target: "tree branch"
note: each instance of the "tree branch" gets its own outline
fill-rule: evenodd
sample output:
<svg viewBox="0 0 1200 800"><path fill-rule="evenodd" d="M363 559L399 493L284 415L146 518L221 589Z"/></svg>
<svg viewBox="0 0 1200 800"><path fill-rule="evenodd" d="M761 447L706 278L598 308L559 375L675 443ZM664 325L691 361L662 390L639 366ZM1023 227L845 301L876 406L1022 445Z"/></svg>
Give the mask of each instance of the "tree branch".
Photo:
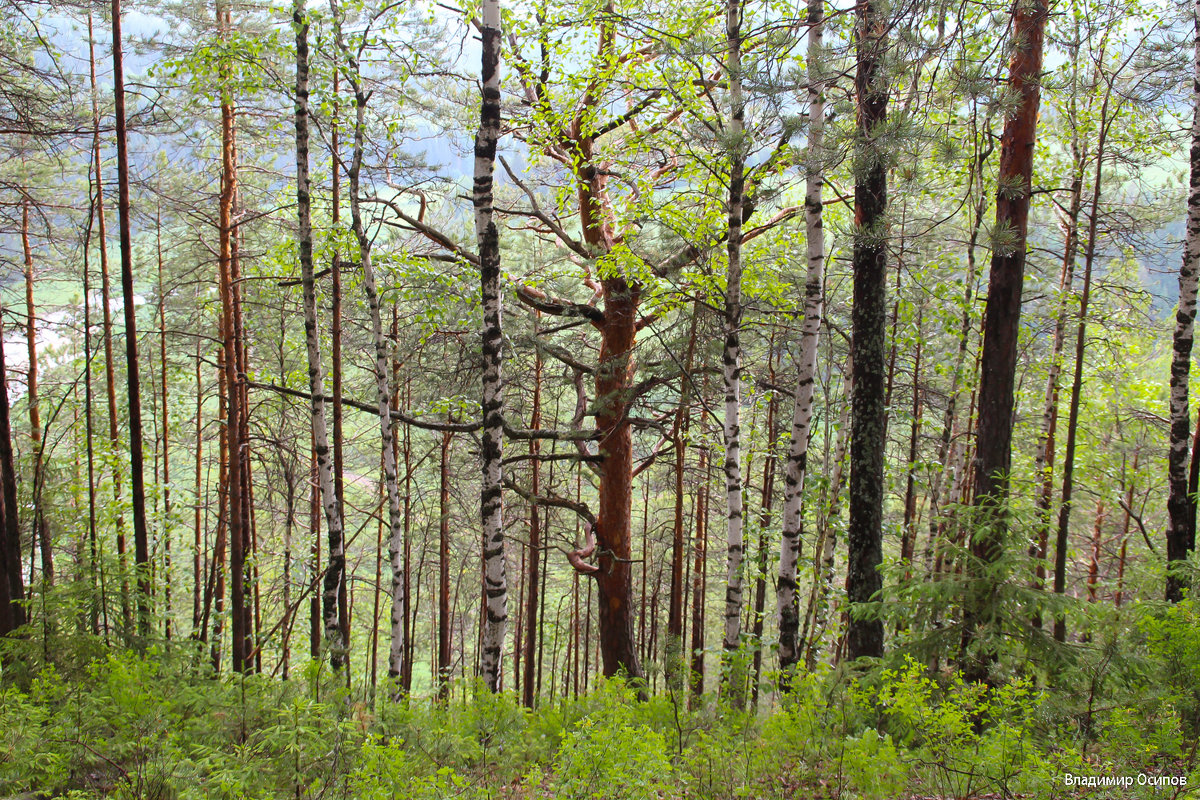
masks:
<svg viewBox="0 0 1200 800"><path fill-rule="evenodd" d="M390 412L391 417L414 427L433 431L472 432L480 430L482 426L480 422L464 423L446 423L432 422L413 417L393 408ZM314 397L311 393L274 384L251 381L243 378L247 387L272 391L283 395L311 401ZM378 406L343 397L341 401L343 405L372 414L378 414ZM332 396L322 395L319 399L332 403ZM554 438L552 437L536 437L540 438Z"/></svg>

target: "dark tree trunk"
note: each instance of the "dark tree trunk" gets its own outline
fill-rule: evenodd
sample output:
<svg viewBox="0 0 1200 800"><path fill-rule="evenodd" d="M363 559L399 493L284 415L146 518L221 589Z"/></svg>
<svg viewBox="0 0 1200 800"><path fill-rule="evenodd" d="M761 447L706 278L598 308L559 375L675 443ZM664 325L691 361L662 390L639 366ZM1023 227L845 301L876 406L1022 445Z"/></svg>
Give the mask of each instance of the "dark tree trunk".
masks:
<svg viewBox="0 0 1200 800"><path fill-rule="evenodd" d="M1014 407L1014 389L1034 149L1038 116L1044 28L1048 14L1048 0L1033 0L1017 4L1014 9L1009 89L1020 101L1008 118L1002 134L996 206L996 221L987 300L984 314L974 474L974 505L980 513L971 536L972 559L965 601L962 640L964 655L986 613L991 592L988 568L1002 556L1007 528L1007 505ZM980 659L969 669L972 678L983 679L987 659Z"/></svg>
<svg viewBox="0 0 1200 800"><path fill-rule="evenodd" d="M883 139L887 107L887 80L883 73L887 20L872 0L859 0L856 6L856 34L857 60L856 87L858 111L856 155L854 269L852 328L854 359L850 455L850 492L852 499L848 529L847 600L852 605L870 602L881 588L882 536L883 469L886 419L884 400L886 289L887 253L886 242L887 178ZM883 652L883 623L876 617L865 617L852 610L846 636L848 658L879 657Z"/></svg>
<svg viewBox="0 0 1200 800"><path fill-rule="evenodd" d="M1083 381L1083 373L1088 311L1100 211L1099 204L1102 186L1103 164L1109 121L1108 117L1109 95L1106 95L1101 108L1101 122L1097 146L1093 189L1088 229L1088 240L1084 256L1084 269L1075 352L1075 361L1063 467L1063 483L1056 541L1054 577L1054 592L1060 595L1065 594L1066 574L1066 560L1073 500L1073 486L1076 446ZM1065 620L1061 614L1055 617L1054 638L1060 642L1065 640Z"/></svg>
<svg viewBox="0 0 1200 800"><path fill-rule="evenodd" d="M694 562L692 579L691 662L689 679L690 693L693 700L703 694L705 677L704 643L705 639L705 606L708 500L709 484L708 449L701 446L698 466L699 482L694 504L693 537L693 551Z"/></svg>
<svg viewBox="0 0 1200 800"><path fill-rule="evenodd" d="M691 402L692 370L695 350L699 305L698 300L692 311L684 370L681 376L679 406L676 412L673 431L675 458L674 471L674 514L672 535L671 579L670 588L667 639L664 657L664 669L668 685L677 691L681 686L681 677L687 669L687 660L684 656L684 603L686 588L687 557L684 513L685 491L685 460L691 416L689 410Z"/></svg>
<svg viewBox="0 0 1200 800"><path fill-rule="evenodd" d="M529 527L528 568L524 575L527 588L524 616L525 633L523 645L524 666L522 699L526 708L534 708L536 678L535 671L535 656L538 639L538 603L540 576L541 537L539 507L535 502L529 509ZM542 355L540 350L536 352L533 378L534 384L530 427L537 430L541 424ZM537 456L540 446L538 439L531 439L529 444L531 459L531 492L536 496L540 489L540 462Z"/></svg>
<svg viewBox="0 0 1200 800"><path fill-rule="evenodd" d="M4 560L3 573L0 577L0 635L7 636L26 622L21 560L19 508L18 502L9 405L7 375L4 359L3 337L0 335L0 489L3 495L3 511L4 515L3 540L0 544L0 555Z"/></svg>
<svg viewBox="0 0 1200 800"><path fill-rule="evenodd" d="M118 179L118 211L121 258L121 273L126 352L128 408L131 469L131 497L133 517L138 621L138 635L143 638L150 635L150 572L144 477L144 463L135 295L132 260L130 196L124 85L120 0L112 0L113 68L114 101Z"/></svg>

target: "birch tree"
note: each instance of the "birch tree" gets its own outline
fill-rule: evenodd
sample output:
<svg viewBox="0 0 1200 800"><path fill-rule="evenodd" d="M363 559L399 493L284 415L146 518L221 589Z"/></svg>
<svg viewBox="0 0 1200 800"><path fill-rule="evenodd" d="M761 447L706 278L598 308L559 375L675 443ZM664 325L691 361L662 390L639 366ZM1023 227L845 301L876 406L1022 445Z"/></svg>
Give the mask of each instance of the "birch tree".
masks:
<svg viewBox="0 0 1200 800"><path fill-rule="evenodd" d="M800 659L797 565L801 554L802 499L807 464L809 437L812 422L817 352L824 301L824 234L822 208L824 106L823 61L824 0L809 0L807 8L808 38L808 136L806 160L805 223L807 271L805 285L804 319L801 334L795 403L786 465L779 572L776 586L780 631L780 666L785 672L791 670Z"/></svg>
<svg viewBox="0 0 1200 800"><path fill-rule="evenodd" d="M503 407L501 368L502 330L499 235L493 216L493 175L501 124L500 81L501 22L499 0L484 0L482 6L482 54L481 75L482 97L479 127L475 142L474 192L473 196L483 311L482 352L481 518L483 537L482 548L484 565L485 619L483 623L480 670L485 684L493 693L499 689L507 613L507 587L502 505Z"/></svg>
<svg viewBox="0 0 1200 800"><path fill-rule="evenodd" d="M1186 237L1179 277L1179 297L1174 335L1170 383L1170 426L1168 464L1169 492L1168 502L1169 526L1167 534L1167 557L1170 567L1187 558L1195 546L1195 529L1194 498L1188 497L1188 446L1192 434L1188 389L1196 310L1198 277L1200 273L1200 0L1193 8L1194 46L1193 118L1190 151L1190 176L1187 207ZM1167 601L1176 602L1182 599L1187 582L1179 570L1171 569L1168 574L1165 593Z"/></svg>
<svg viewBox="0 0 1200 800"><path fill-rule="evenodd" d="M321 505L323 509L330 543L330 571L337 576L333 560L341 558L340 566L344 570L344 558L340 551L343 534L342 512L334 490L331 454L325 411L324 379L316 303L311 215L311 184L309 172L309 55L307 38L309 25L302 0L296 0L293 6L293 24L296 41L296 69L294 115L296 146L298 234L308 378L309 382L311 427ZM341 664L340 650L344 648L337 607L337 586L335 582L332 608L326 605L325 626L331 661L335 667ZM326 593L326 604L331 601Z"/></svg>
<svg viewBox="0 0 1200 800"><path fill-rule="evenodd" d="M724 465L727 511L727 572L723 644L727 661L723 688L732 688L735 704L740 707L744 701L739 681L732 676L733 666L730 660L740 644L743 585L742 564L744 548L740 410L742 295L742 227L746 141L745 112L742 83L742 0L728 0L726 8L726 70L729 87L730 118L727 133L730 156L730 167L727 208L728 230L726 249L728 263L725 296L725 333L722 361L724 396L723 434L725 449Z"/></svg>

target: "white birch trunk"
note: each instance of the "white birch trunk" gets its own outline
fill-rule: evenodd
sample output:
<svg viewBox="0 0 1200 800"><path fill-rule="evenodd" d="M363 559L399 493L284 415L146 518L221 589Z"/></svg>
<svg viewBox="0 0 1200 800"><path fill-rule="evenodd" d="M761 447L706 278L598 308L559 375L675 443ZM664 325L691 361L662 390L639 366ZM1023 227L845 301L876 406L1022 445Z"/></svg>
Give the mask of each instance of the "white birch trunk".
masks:
<svg viewBox="0 0 1200 800"><path fill-rule="evenodd" d="M311 397L310 411L321 501L327 525L329 541L338 543L330 552L330 570L343 573L344 558L342 517L334 489L332 469L332 451L329 444L324 401L324 377L317 320L313 258L309 164L309 111L307 23L302 0L296 0L293 6L293 21L297 41L295 116L299 247L309 388ZM339 579L333 586L332 602L329 601L329 587L325 586L326 603L325 626L327 645L336 660L348 644L341 640L337 603Z"/></svg>
<svg viewBox="0 0 1200 800"><path fill-rule="evenodd" d="M376 278L371 260L371 241L366 232L361 212L360 176L365 146L365 110L367 99L362 89L356 60L352 65L353 74L350 78L355 98L355 120L352 157L348 177L352 230L358 243L364 290L367 297L374 353L374 370L384 478L388 502L389 560L391 567L391 605L388 671L393 684L393 697L397 697L405 652L403 632L404 610L403 520L393 439L394 435L390 409L391 391L389 379L389 348L384 334Z"/></svg>
<svg viewBox="0 0 1200 800"><path fill-rule="evenodd" d="M745 151L744 105L741 81L741 0L728 0L726 11L727 59L731 114L728 131L731 162L728 202L727 281L725 296L725 316L726 328L723 357L724 407L723 433L725 448L724 466L727 503L727 584L725 601L723 645L726 651L737 650L740 641L743 586L742 567L744 548L742 480L740 466L740 388L741 366L740 327L742 318L741 287L742 276L741 255Z"/></svg>
<svg viewBox="0 0 1200 800"><path fill-rule="evenodd" d="M793 421L785 472L784 506L782 516L781 554L777 584L777 604L780 621L780 665L783 670L790 670L799 660L797 589L797 566L801 553L802 498L807 461L808 442L813 413L813 395L818 339L823 311L824 245L821 186L823 178L822 150L824 115L824 96L820 79L823 21L823 0L811 0L808 4L809 40L808 44L809 96L809 122L805 206L807 258L804 317L802 329Z"/></svg>
<svg viewBox="0 0 1200 800"><path fill-rule="evenodd" d="M507 587L502 506L503 402L501 377L502 331L500 288L500 259L498 233L493 217L493 174L501 123L499 59L501 48L501 24L499 0L482 0L482 54L481 73L482 95L480 125L475 142L474 193L473 199L480 268L483 313L482 352L481 521L484 570L485 618L482 622L480 665L481 676L490 691L499 691L507 616Z"/></svg>
<svg viewBox="0 0 1200 800"><path fill-rule="evenodd" d="M1195 40L1195 67L1193 91L1194 110L1190 156L1191 165L1186 236L1179 280L1179 296L1170 384L1170 445L1168 460L1170 492L1168 502L1170 525L1167 540L1167 563L1185 558L1194 547L1195 521L1192 504L1187 495L1188 488L1189 446L1191 430L1188 388L1197 298L1197 280L1200 273L1200 0L1196 0L1194 12ZM1181 577L1169 573L1166 594L1168 600L1177 601L1182 598L1184 582Z"/></svg>

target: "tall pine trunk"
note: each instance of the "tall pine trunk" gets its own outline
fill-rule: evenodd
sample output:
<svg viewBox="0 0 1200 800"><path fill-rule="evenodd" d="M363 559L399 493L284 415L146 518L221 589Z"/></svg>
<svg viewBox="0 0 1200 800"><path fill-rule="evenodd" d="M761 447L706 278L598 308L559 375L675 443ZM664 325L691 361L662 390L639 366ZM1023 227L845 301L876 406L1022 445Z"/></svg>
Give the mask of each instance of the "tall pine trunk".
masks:
<svg viewBox="0 0 1200 800"><path fill-rule="evenodd" d="M528 569L523 570L523 578L527 578L528 589L525 605L525 639L523 645L524 671L521 677L523 690L522 699L525 707L533 709L535 699L535 656L539 629L538 602L540 582L540 561L542 546L541 540L540 509L536 503L531 503L529 510L529 548ZM530 425L531 429L539 429L541 421L542 355L540 349L535 353L534 384ZM529 445L531 460L531 492L535 496L540 492L540 462L538 458L541 442L531 438Z"/></svg>
<svg viewBox="0 0 1200 800"><path fill-rule="evenodd" d="M1018 102L1006 121L1002 135L992 259L984 317L974 474L974 505L979 514L969 542L972 552L964 605L962 648L965 656L979 626L986 623L992 582L991 567L1002 555L1007 528L1007 506L1014 410L1014 391L1034 148L1039 106L1044 31L1048 14L1048 0L1031 0L1014 6L1009 88ZM969 671L972 678L983 679L987 658L975 660Z"/></svg>
<svg viewBox="0 0 1200 800"><path fill-rule="evenodd" d="M52 586L54 570L49 530L42 506L42 497L44 493L44 472L41 421L38 391L38 356L36 338L36 307L34 299L34 262L29 235L29 213L31 202L27 197L22 203L22 218L21 235L24 264L26 311L26 337L28 361L27 372L27 401L30 429L31 448L34 453L32 534L39 547L44 592Z"/></svg>
<svg viewBox="0 0 1200 800"><path fill-rule="evenodd" d="M218 279L221 304L222 365L224 370L225 430L227 445L225 480L222 484L228 515L227 533L228 537L231 623L231 659L234 672L246 672L250 666L247 660L252 647L247 623L244 528L246 516L244 504L242 449L243 445L238 343L233 274L234 223L233 219L236 188L236 168L234 150L234 108L228 81L228 65L222 65L221 112L222 172L219 211ZM217 21L223 35L228 36L231 31L229 12L225 4L217 3ZM219 638L214 636L214 647L219 646Z"/></svg>
<svg viewBox="0 0 1200 800"><path fill-rule="evenodd" d="M850 454L850 517L848 526L847 601L852 605L870 602L881 588L882 536L883 470L886 416L884 398L887 237L887 165L883 154L887 106L887 79L883 73L888 20L873 0L859 0L856 6L857 92L857 138L855 157L855 236L853 250L853 383ZM883 626L879 617L861 616L852 610L846 635L848 659L882 656L883 651Z"/></svg>
<svg viewBox="0 0 1200 800"><path fill-rule="evenodd" d="M632 557L631 534L633 450L627 400L634 368L633 353L641 288L619 277L610 277L602 282L605 307L601 331L601 347L596 375L596 423L603 449L599 491L599 513L596 525L600 569L595 576L600 595L599 614L600 645L604 675L611 678L623 669L631 680L641 681L645 678L635 644L632 586Z"/></svg>

